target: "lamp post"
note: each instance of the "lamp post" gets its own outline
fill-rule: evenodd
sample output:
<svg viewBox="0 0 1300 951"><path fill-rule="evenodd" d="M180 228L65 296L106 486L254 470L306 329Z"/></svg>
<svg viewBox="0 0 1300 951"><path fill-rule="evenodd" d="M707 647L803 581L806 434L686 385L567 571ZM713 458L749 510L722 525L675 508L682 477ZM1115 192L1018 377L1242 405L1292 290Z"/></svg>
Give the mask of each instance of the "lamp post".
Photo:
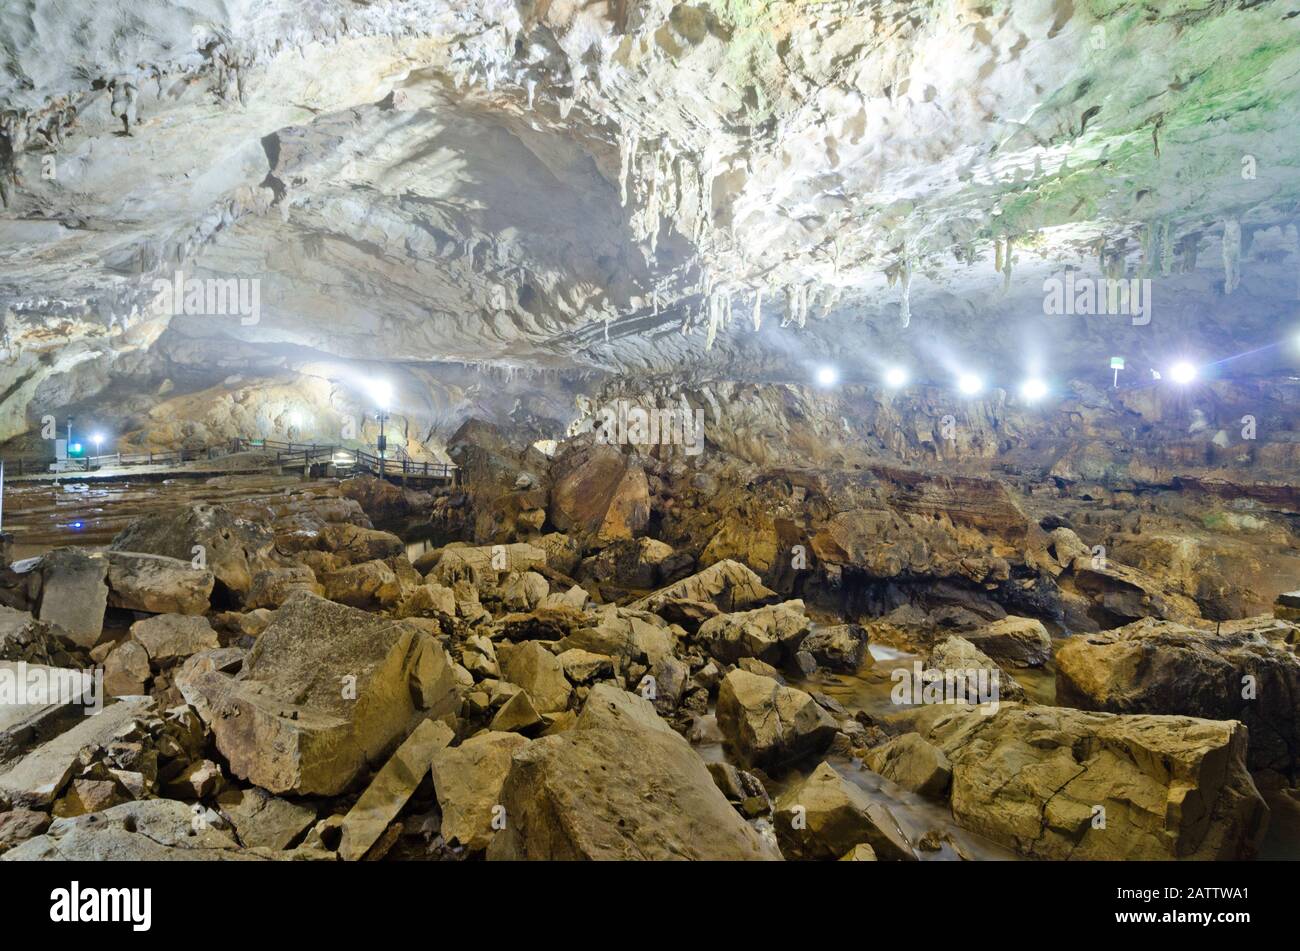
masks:
<svg viewBox="0 0 1300 951"><path fill-rule="evenodd" d="M370 381L368 386L371 397L377 407L376 418L380 425L380 432L378 438L377 445L379 460L380 478L385 476L385 461L386 445L385 424L389 418L389 411L393 398L392 386L387 380L375 379Z"/></svg>
<svg viewBox="0 0 1300 951"><path fill-rule="evenodd" d="M101 448L104 436L99 433L95 433L92 438L96 448L96 464L97 468L102 466L102 462L100 460L101 452Z"/></svg>
<svg viewBox="0 0 1300 951"><path fill-rule="evenodd" d="M389 414L386 409L381 408L377 413L376 417L380 425L380 431L377 442L379 460L380 476L383 477L385 472L385 464L386 438L384 427L389 418Z"/></svg>

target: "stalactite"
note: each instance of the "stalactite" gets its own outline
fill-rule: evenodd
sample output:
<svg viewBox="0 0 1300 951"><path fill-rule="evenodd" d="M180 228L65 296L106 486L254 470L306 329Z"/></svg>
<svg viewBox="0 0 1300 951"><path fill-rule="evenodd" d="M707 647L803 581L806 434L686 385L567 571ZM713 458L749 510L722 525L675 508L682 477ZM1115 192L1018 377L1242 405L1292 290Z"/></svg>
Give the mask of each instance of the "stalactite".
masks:
<svg viewBox="0 0 1300 951"><path fill-rule="evenodd" d="M1172 271L1174 264L1174 246L1170 239L1170 227L1168 222L1163 222L1161 229L1159 241L1160 247L1160 272L1162 276L1168 276Z"/></svg>
<svg viewBox="0 0 1300 951"><path fill-rule="evenodd" d="M1240 222L1235 218L1228 218L1224 221L1222 240L1222 253L1225 273L1224 288L1225 295L1230 294L1236 289L1240 282L1240 268L1242 245L1242 238Z"/></svg>
<svg viewBox="0 0 1300 951"><path fill-rule="evenodd" d="M902 327L907 328L910 324L911 317L910 304L910 290L912 271L910 260L905 259L902 264L901 285L901 303L900 310Z"/></svg>
<svg viewBox="0 0 1300 951"><path fill-rule="evenodd" d="M1004 277L1003 286L1004 293L1009 290L1012 275L1013 247L1014 240L1012 236L1008 235L1006 239L1003 266L1003 273Z"/></svg>
<svg viewBox="0 0 1300 951"><path fill-rule="evenodd" d="M994 244L994 255L995 271L999 273L1003 272L1003 247L1001 239L995 239Z"/></svg>
<svg viewBox="0 0 1300 951"><path fill-rule="evenodd" d="M755 293L754 304L752 314L753 329L757 333L761 328L761 309L762 305L763 289L760 287Z"/></svg>

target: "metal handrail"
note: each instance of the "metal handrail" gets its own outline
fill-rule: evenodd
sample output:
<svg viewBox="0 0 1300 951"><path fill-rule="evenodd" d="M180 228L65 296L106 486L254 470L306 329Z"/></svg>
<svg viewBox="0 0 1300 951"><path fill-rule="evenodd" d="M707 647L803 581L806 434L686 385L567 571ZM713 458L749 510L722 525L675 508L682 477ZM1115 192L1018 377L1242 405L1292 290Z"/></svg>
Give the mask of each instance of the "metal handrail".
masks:
<svg viewBox="0 0 1300 951"><path fill-rule="evenodd" d="M178 465L204 458L212 459L224 454L260 450L276 452L276 465L301 463L306 468L323 458L333 460L343 454L351 466L381 477L434 478L457 482L459 469L455 464L413 460L403 449L400 458L380 457L363 449L353 449L339 445L326 445L269 439L256 439L238 436L223 446L210 446L199 449L182 449L157 452L114 453L72 458L67 462L82 463L82 471L103 467L109 459L114 466L149 465ZM17 457L3 460L11 477L35 472L48 473L50 465L60 460Z"/></svg>

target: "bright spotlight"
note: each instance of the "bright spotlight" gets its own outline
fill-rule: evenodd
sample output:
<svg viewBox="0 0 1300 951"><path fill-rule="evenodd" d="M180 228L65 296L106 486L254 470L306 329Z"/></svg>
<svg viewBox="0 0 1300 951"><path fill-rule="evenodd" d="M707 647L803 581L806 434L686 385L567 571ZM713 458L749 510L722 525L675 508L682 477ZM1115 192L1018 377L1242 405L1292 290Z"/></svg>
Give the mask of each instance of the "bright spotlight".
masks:
<svg viewBox="0 0 1300 951"><path fill-rule="evenodd" d="M97 447L104 441L104 436L100 433L96 433L91 436L93 442L95 443Z"/></svg>
<svg viewBox="0 0 1300 951"><path fill-rule="evenodd" d="M1048 386L1043 380L1036 378L1032 378L1023 382L1020 389L1021 396L1027 401L1032 402L1039 400L1046 396L1048 391Z"/></svg>
<svg viewBox="0 0 1300 951"><path fill-rule="evenodd" d="M302 423L302 418L301 413L294 411L289 414L289 421L291 426L296 427L301 427Z"/></svg>
<svg viewBox="0 0 1300 951"><path fill-rule="evenodd" d="M828 366L821 366L816 372L816 380L819 386L828 387L835 385L839 378L839 373L834 367Z"/></svg>
<svg viewBox="0 0 1300 951"><path fill-rule="evenodd" d="M380 379L373 379L366 383L371 400L381 409L387 410L391 406L393 399L393 390L391 385L388 381Z"/></svg>
<svg viewBox="0 0 1300 951"><path fill-rule="evenodd" d="M957 381L960 392L966 395L973 395L979 393L983 386L982 380L977 376L973 374L962 374Z"/></svg>
<svg viewBox="0 0 1300 951"><path fill-rule="evenodd" d="M907 381L908 375L905 369L901 367L891 367L886 372L884 378L886 384L892 388L898 388L904 385Z"/></svg>
<svg viewBox="0 0 1300 951"><path fill-rule="evenodd" d="M1169 370L1169 376L1172 381L1180 385L1185 385L1189 384L1195 380L1198 374L1197 368L1189 362L1182 361L1173 365Z"/></svg>

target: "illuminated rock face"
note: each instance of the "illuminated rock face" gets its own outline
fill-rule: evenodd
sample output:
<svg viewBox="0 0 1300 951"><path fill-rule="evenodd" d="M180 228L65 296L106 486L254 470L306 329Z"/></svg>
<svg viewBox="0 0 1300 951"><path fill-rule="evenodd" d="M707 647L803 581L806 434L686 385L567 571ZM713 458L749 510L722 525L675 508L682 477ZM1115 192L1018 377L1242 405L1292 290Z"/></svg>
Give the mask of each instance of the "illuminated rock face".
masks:
<svg viewBox="0 0 1300 951"><path fill-rule="evenodd" d="M915 376L946 381L957 366L1009 387L1038 361L1044 374L1105 380L1110 356L1124 355L1128 383L1179 358L1206 361L1272 343L1295 292L1300 253L1293 210L1300 183L1291 158L1299 25L1262 3L1245 9L1173 1L1148 17L1081 4L970 5L743 3L510 4L272 0L258 5L150 1L96 11L94 28L80 29L38 0L17 0L0 13L0 309L0 440L33 430L46 413L111 403L115 430L143 445L199 444L248 433L329 437L365 416L355 381L384 367L397 376L402 443L435 452L476 400L527 398L528 384L479 387L444 364L467 363L570 373L562 385L538 386L567 414L577 371L658 372L692 367L711 378L812 380L816 364L837 362L843 379L877 379L887 359L910 365ZM1284 354L1274 349L1243 369L1270 369Z"/></svg>

